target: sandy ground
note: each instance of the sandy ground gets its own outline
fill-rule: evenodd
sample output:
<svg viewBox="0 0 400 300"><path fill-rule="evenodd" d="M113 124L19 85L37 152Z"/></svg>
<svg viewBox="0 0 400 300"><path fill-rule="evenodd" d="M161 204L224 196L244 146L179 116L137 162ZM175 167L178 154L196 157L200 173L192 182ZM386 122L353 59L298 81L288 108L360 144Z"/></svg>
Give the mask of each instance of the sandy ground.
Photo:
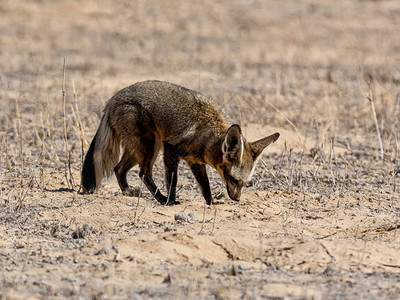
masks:
<svg viewBox="0 0 400 300"><path fill-rule="evenodd" d="M400 203L399 186L400 42L400 4L396 1L274 1L192 1L120 1L116 4L108 1L5 1L0 2L0 299L140 299L155 298L232 299L398 299L400 295ZM212 98L230 120L241 124L247 138L251 141L279 130L281 138L266 150L239 202L228 200L216 171L208 170L214 197L219 198L217 205L207 207L188 168L182 163L179 170L178 195L181 204L173 207L158 205L145 188L140 198L122 196L115 178L105 179L102 189L92 195L78 194L82 156L98 125L101 112L107 99L124 86L146 79L166 80L195 89ZM160 157L155 166L155 179L163 187L163 168ZM66 61L65 88L66 115L64 119L62 100L64 57ZM132 186L141 186L135 168L128 177ZM384 154L382 159L377 127L381 136ZM64 141L64 120L67 137Z"/></svg>

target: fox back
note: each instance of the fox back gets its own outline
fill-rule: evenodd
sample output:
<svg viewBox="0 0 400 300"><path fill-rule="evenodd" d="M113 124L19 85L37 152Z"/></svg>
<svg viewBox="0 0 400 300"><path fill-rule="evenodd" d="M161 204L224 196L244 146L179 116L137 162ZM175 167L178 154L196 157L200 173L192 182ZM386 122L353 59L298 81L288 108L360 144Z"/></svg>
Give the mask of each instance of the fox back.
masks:
<svg viewBox="0 0 400 300"><path fill-rule="evenodd" d="M186 161L198 182L208 205L212 203L212 198L205 166L207 164L216 169L226 184L229 197L238 201L244 183L251 178L255 163L265 147L276 140L280 135L277 133L250 144L244 139L239 124L230 126L219 110L214 107L212 101L199 93L171 83L156 81L146 81L134 84L117 92L106 105L99 128L93 140L86 156L82 172L82 188L84 193L90 193L100 186L103 176L112 174L113 169L122 191L130 195L136 195L137 191L130 188L126 180L126 173L138 163L140 170L139 175L149 190L160 203L176 204L175 193L177 178L177 168L180 160ZM164 196L159 190L152 179L152 167L160 149L164 150L164 160L168 195Z"/></svg>

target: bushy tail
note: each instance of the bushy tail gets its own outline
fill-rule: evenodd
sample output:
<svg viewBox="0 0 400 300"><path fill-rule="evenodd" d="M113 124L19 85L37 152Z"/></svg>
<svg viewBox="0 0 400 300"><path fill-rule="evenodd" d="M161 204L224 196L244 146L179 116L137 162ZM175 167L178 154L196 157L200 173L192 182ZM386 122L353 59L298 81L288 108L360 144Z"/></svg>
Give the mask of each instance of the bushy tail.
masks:
<svg viewBox="0 0 400 300"><path fill-rule="evenodd" d="M120 154L120 141L117 134L115 132L111 127L109 123L109 112L106 110L102 118L98 131L92 141L84 161L82 172L82 177L81 184L83 193L93 193L96 189L100 187L103 177L112 175L113 169L118 162Z"/></svg>

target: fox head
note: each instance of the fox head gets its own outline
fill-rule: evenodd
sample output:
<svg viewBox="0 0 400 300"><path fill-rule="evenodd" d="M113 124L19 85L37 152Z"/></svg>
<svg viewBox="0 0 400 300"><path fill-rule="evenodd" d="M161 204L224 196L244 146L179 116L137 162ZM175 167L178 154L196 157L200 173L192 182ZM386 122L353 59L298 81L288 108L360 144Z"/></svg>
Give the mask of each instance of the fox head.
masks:
<svg viewBox="0 0 400 300"><path fill-rule="evenodd" d="M266 147L277 140L281 134L275 133L269 136L253 142L247 142L242 135L240 125L234 124L226 132L222 145L222 162L215 167L226 184L228 194L231 199L238 201L241 195L241 191L245 183L250 180L253 174L256 162Z"/></svg>

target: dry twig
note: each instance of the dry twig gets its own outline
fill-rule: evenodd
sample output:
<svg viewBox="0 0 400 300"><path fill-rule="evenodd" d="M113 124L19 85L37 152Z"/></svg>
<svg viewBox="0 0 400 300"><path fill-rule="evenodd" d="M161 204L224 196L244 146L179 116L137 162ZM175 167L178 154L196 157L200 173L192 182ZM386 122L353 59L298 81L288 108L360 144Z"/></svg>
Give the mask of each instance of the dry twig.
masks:
<svg viewBox="0 0 400 300"><path fill-rule="evenodd" d="M382 140L378 122L376 113L374 101L373 96L367 95L367 99L370 101L373 115L375 125L377 133L378 139L380 146L380 157L383 161L384 156L384 152ZM373 95L373 93L370 94Z"/></svg>

